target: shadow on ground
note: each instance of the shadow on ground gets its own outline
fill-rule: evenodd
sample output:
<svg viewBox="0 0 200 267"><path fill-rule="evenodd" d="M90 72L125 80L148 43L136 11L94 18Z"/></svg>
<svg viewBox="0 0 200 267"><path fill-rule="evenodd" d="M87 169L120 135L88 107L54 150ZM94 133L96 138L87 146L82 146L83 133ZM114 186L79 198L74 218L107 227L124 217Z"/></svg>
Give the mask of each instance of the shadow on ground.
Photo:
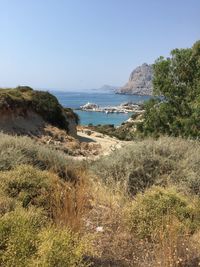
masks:
<svg viewBox="0 0 200 267"><path fill-rule="evenodd" d="M86 142L90 143L91 142L96 143L96 141L90 138L81 136L78 135L77 137L80 142Z"/></svg>

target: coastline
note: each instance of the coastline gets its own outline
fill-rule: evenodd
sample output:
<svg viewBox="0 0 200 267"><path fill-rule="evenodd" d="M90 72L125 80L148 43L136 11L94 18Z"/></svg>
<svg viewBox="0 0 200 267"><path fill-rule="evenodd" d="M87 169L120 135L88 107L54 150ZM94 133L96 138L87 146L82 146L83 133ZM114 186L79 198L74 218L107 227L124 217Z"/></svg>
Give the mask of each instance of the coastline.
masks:
<svg viewBox="0 0 200 267"><path fill-rule="evenodd" d="M122 125L120 124L127 120L128 120L131 115L133 111L125 113L113 112L114 113L108 112L97 112L94 110L91 112L81 110L80 107L84 105L88 102L92 103L96 103L100 107L119 107L122 103L133 102L131 103L142 105L142 103L150 99L150 96L128 95L116 94L113 92L106 92L108 93L100 92L91 92L84 90L86 91L67 92L51 91L58 99L61 104L65 107L70 107L79 115L80 119L82 125L89 125L87 124L100 125L113 124L116 126Z"/></svg>

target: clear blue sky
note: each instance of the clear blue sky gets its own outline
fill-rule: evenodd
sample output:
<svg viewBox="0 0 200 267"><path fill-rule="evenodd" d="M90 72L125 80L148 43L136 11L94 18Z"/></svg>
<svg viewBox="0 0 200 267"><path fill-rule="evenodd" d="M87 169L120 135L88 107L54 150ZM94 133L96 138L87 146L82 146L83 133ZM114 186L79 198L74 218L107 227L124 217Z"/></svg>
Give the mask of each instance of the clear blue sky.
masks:
<svg viewBox="0 0 200 267"><path fill-rule="evenodd" d="M123 85L127 80L132 69L144 62L151 63L160 55L167 56L172 48L189 47L200 38L200 0L0 0L0 86L13 86L26 84L35 88L82 89L99 87L104 84L117 85Z"/></svg>

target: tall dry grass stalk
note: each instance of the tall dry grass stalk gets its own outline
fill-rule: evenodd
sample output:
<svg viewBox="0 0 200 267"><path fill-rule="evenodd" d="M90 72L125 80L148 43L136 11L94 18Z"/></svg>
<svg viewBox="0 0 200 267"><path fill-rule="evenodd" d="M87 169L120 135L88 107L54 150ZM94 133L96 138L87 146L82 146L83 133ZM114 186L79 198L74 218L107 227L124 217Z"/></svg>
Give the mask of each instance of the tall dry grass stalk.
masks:
<svg viewBox="0 0 200 267"><path fill-rule="evenodd" d="M51 209L51 213L54 221L57 225L63 226L67 226L76 231L80 230L83 222L83 218L86 213L90 210L90 201L91 197L90 190L88 184L88 178L86 170L82 169L76 171L76 175L79 179L75 182L65 182L61 183L56 180L54 182L53 189L51 193L51 201L50 205Z"/></svg>

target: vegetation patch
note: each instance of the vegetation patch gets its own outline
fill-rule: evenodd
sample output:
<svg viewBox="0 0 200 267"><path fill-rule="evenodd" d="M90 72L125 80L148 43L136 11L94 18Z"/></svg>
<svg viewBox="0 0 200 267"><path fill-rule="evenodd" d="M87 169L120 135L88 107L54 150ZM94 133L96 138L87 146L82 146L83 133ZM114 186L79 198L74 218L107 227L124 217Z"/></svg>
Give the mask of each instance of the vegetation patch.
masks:
<svg viewBox="0 0 200 267"><path fill-rule="evenodd" d="M77 235L73 233L67 228L63 229L50 225L41 210L32 208L27 210L19 208L14 211L6 214L0 218L0 266L18 266L22 267L29 266L31 267L36 266L46 266L50 267L57 266L67 266L71 267L80 266L86 266L83 260L83 256L86 250L86 247Z"/></svg>
<svg viewBox="0 0 200 267"><path fill-rule="evenodd" d="M11 169L21 164L26 164L34 166L42 170L49 170L55 173L60 177L66 180L70 181L74 181L78 179L76 172L79 168L84 168L83 164L72 160L68 158L65 154L45 145L40 145L38 144L30 138L26 137L20 137L12 136L0 133L0 170L2 171Z"/></svg>
<svg viewBox="0 0 200 267"><path fill-rule="evenodd" d="M93 126L89 125L89 127L90 129L112 137L114 137L120 140L130 141L131 140L135 139L135 124L132 122L127 122L118 127L116 127L112 124L106 125L101 125Z"/></svg>
<svg viewBox="0 0 200 267"><path fill-rule="evenodd" d="M151 135L155 137L165 134L173 136L178 136L194 138L200 138L200 125L199 121L200 113L200 41L197 41L191 48L183 49L175 49L171 51L171 57L166 58L160 57L153 66L153 71L154 75L153 82L153 90L155 95L162 96L162 99L152 99L146 103L145 107L144 120L138 124L138 132L142 132L145 137Z"/></svg>
<svg viewBox="0 0 200 267"><path fill-rule="evenodd" d="M29 209L28 211L21 208L19 208L14 211L7 213L0 218L0 266L29 266L30 261L31 257L33 257L37 250L38 242L39 240L37 235L46 224L46 217L42 214L41 210Z"/></svg>
<svg viewBox="0 0 200 267"><path fill-rule="evenodd" d="M176 222L177 231L190 233L200 228L200 221L199 210L200 206L198 200L196 203L190 199L182 195L175 190L171 188L165 189L159 187L155 187L147 191L143 194L138 194L132 203L131 207L128 210L128 224L130 229L137 237L142 238L149 238L158 239L158 234L161 228L163 235L167 234L168 226L172 220Z"/></svg>
<svg viewBox="0 0 200 267"><path fill-rule="evenodd" d="M163 137L157 140L149 139L132 143L121 149L105 157L103 157L96 161L91 168L94 173L106 184L114 189L118 183L121 188L133 196L138 192L145 190L153 185L160 185L164 186L171 185L175 185L185 192L189 192L193 194L200 195L200 180L199 176L200 168L199 170L200 162L200 146L198 141L191 141L178 138Z"/></svg>
<svg viewBox="0 0 200 267"><path fill-rule="evenodd" d="M32 262L38 266L57 266L76 267L76 266L85 267L89 265L83 262L83 256L87 249L86 242L80 239L77 234L72 233L69 229L61 230L63 229L58 229L54 227L50 227L40 232L39 237L39 245L37 254L36 259Z"/></svg>
<svg viewBox="0 0 200 267"><path fill-rule="evenodd" d="M16 201L20 202L22 206L26 208L32 206L43 208L47 211L51 210L50 209L51 192L53 189L53 184L54 180L58 180L57 176L46 171L41 171L31 166L21 165L16 168L16 169L9 171L1 173L1 180L0 184L1 188L3 194L10 198L12 198Z"/></svg>

